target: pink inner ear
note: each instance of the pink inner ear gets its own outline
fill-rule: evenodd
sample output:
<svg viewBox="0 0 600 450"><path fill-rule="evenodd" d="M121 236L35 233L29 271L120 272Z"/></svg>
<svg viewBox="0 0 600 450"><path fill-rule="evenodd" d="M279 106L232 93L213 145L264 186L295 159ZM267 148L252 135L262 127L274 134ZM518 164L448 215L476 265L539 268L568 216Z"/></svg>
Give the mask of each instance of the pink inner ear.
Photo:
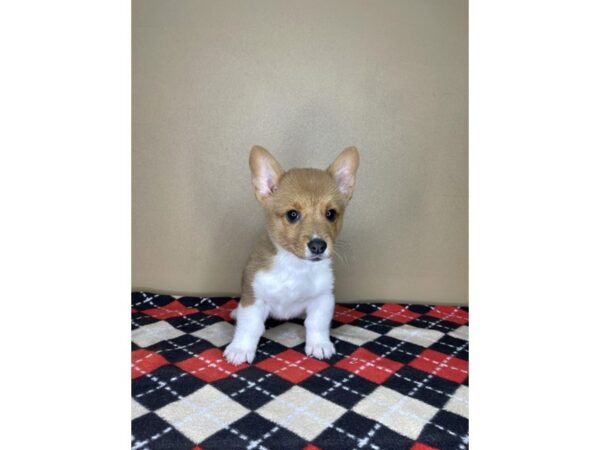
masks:
<svg viewBox="0 0 600 450"><path fill-rule="evenodd" d="M351 175L347 167L342 165L336 172L335 176L338 187L343 194L348 194Z"/></svg>
<svg viewBox="0 0 600 450"><path fill-rule="evenodd" d="M268 191L269 189L269 194L273 193L276 189L276 185L273 178L269 177L267 181Z"/></svg>
<svg viewBox="0 0 600 450"><path fill-rule="evenodd" d="M276 190L275 181L273 175L267 169L263 169L261 172L259 180L260 180L260 187L259 191L262 196L268 196L272 194Z"/></svg>

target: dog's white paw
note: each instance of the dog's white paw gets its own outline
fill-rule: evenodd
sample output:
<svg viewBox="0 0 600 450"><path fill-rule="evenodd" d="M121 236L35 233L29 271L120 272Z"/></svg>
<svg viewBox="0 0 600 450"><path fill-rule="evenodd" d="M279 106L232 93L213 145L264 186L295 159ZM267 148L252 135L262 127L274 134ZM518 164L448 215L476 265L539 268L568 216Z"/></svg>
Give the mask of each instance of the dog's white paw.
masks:
<svg viewBox="0 0 600 450"><path fill-rule="evenodd" d="M249 348L243 346L235 345L232 343L227 346L224 352L224 356L230 364L238 365L246 362L251 364L255 356L256 347Z"/></svg>
<svg viewBox="0 0 600 450"><path fill-rule="evenodd" d="M331 357L335 352L335 348L333 343L328 340L324 340L322 341L307 341L305 348L305 352L308 356L312 356L318 359L327 359Z"/></svg>

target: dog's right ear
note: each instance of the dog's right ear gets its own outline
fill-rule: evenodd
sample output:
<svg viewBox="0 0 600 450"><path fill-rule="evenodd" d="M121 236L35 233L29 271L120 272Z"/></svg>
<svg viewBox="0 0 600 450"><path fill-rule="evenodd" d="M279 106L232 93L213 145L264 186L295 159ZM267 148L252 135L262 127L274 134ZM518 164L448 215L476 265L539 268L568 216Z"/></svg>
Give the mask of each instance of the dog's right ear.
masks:
<svg viewBox="0 0 600 450"><path fill-rule="evenodd" d="M263 203L274 193L284 172L281 166L271 154L264 148L260 146L255 146L251 149L249 162L252 176L252 183L255 189L255 194L258 200Z"/></svg>

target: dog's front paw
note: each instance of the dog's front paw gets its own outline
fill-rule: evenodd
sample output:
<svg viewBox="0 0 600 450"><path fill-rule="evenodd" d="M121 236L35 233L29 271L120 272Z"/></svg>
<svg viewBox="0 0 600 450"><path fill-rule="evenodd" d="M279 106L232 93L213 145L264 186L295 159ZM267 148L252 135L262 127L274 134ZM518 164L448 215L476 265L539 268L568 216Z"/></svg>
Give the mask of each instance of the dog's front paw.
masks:
<svg viewBox="0 0 600 450"><path fill-rule="evenodd" d="M335 348L333 343L328 340L323 340L321 341L307 341L305 348L305 352L308 356L312 356L318 359L327 359L331 357L335 352Z"/></svg>
<svg viewBox="0 0 600 450"><path fill-rule="evenodd" d="M227 346L224 352L224 356L230 364L238 365L246 362L251 364L255 356L256 347L249 348L232 343Z"/></svg>

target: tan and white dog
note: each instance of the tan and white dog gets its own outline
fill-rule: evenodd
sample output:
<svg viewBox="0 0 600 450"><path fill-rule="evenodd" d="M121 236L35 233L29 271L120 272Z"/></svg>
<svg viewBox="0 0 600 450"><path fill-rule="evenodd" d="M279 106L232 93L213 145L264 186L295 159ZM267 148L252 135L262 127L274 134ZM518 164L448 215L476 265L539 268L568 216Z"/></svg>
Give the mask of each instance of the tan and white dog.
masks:
<svg viewBox="0 0 600 450"><path fill-rule="evenodd" d="M333 294L334 279L331 264L333 244L342 227L344 211L352 196L359 159L357 150L353 147L345 149L326 170L312 169L290 169L287 173L266 149L255 145L250 152L250 167L256 197L265 209L267 220L267 232L252 252L243 274L241 299L238 307L231 315L237 320L233 339L224 352L226 359L235 365L253 361L259 340L265 329L264 323L267 317L284 320L305 315L306 342L305 349L306 354L321 359L330 357L336 352L329 335L335 300Z"/></svg>

